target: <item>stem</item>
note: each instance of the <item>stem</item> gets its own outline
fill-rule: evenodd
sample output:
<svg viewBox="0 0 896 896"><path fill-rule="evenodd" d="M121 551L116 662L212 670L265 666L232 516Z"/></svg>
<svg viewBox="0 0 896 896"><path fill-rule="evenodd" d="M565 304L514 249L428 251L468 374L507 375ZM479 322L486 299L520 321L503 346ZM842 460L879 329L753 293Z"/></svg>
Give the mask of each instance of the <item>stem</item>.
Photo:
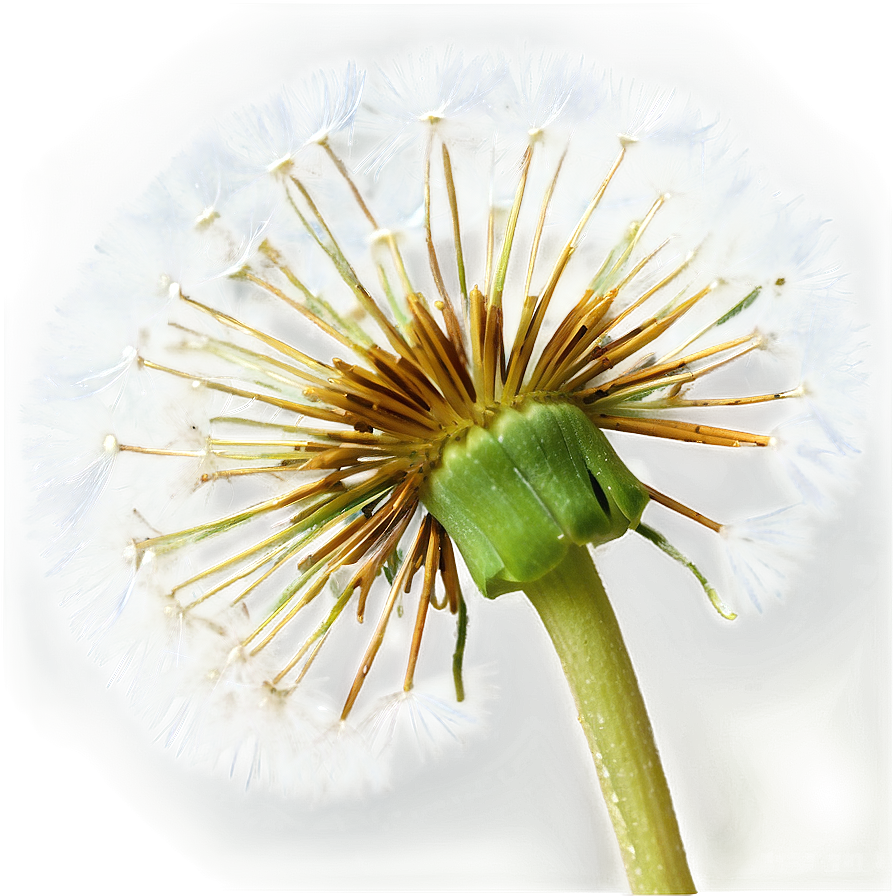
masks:
<svg viewBox="0 0 896 896"><path fill-rule="evenodd" d="M637 680L612 607L587 548L571 546L564 560L544 577L523 587L550 634L570 686L589 745L633 893L695 893L669 791Z"/></svg>

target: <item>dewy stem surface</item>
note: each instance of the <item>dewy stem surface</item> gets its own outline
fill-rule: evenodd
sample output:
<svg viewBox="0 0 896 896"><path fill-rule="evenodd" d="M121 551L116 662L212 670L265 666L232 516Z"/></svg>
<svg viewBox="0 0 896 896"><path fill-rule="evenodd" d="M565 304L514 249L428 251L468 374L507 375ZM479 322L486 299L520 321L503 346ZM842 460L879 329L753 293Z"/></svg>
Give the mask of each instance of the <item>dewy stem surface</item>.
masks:
<svg viewBox="0 0 896 896"><path fill-rule="evenodd" d="M570 546L564 561L540 579L522 586L541 618L555 646L578 709L578 715L593 757L633 893L695 893L671 799L640 689L614 613L587 547Z"/></svg>

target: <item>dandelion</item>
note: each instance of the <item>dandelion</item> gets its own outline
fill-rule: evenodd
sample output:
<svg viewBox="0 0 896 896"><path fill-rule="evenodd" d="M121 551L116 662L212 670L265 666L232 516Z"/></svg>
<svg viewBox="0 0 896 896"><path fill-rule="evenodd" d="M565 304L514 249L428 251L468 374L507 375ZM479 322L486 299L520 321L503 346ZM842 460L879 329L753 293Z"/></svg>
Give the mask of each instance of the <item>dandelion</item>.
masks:
<svg viewBox="0 0 896 896"><path fill-rule="evenodd" d="M456 739L474 714L463 661L477 602L521 590L530 600L552 638L575 699L632 888L637 892L693 892L694 886L637 679L589 547L638 536L676 561L715 613L731 621L739 609L662 530L664 515L685 518L699 533L726 534L734 575L753 603L781 590L774 552L752 559L763 539L786 543L776 509L813 496L813 479L850 454L848 392L860 386L860 372L841 363L834 411L810 376L819 369L818 330L844 306L836 275L818 259L819 230L759 191L723 131L673 94L632 87L563 60L533 59L519 65L449 53L412 59L367 75L350 66L237 117L173 165L107 250L113 274L101 283L111 307L109 323L90 329L80 311L53 384L74 433L60 443L56 413L42 442L56 444L69 464L38 466L62 536L47 549L70 580L75 624L175 750L207 750L247 782L261 777L282 790L347 787L380 774L365 745L387 743L400 727L434 743ZM796 490L758 472L755 490L776 504L740 530L687 503L638 466L639 444L647 440L693 449L777 452L777 441L795 446L782 466ZM433 629L448 619L452 645L437 635L454 702L416 686Z"/></svg>

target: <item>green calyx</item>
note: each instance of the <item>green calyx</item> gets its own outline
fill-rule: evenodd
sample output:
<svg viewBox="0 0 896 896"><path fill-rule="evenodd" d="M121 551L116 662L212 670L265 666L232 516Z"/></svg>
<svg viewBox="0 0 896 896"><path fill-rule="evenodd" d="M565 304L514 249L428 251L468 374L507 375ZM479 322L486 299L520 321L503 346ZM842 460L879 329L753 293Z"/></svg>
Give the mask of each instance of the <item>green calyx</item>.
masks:
<svg viewBox="0 0 896 896"><path fill-rule="evenodd" d="M649 499L647 491L622 462L603 434L578 407L568 403L530 402L518 409L503 408L486 429L475 425L443 449L440 463L428 477L421 496L424 505L442 524L459 549L477 585L486 597L495 597L541 578L563 561L571 545L600 544L615 540L637 525Z"/></svg>

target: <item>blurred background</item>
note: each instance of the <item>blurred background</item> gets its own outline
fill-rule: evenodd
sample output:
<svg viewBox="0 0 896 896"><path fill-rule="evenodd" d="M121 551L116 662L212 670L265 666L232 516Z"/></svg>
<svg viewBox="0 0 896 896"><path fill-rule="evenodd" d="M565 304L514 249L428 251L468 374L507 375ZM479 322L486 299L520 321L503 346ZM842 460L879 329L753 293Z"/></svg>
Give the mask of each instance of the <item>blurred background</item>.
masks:
<svg viewBox="0 0 896 896"><path fill-rule="evenodd" d="M395 783L390 793L353 803L311 808L223 785L174 761L150 736L69 633L58 595L42 576L39 545L26 537L18 416L26 384L34 374L32 340L74 283L106 223L212 120L318 68L374 60L448 42L470 51L544 49L586 56L620 74L681 89L728 120L772 189L806 197L806 207L831 220L860 320L867 326L872 414L863 453L791 596L729 624L717 618L689 577L644 545L627 539L601 558L601 567L644 688L698 887L710 890L887 889L890 881L891 687L891 347L892 65L886 36L869 3L503 5L359 6L219 2L215 4L48 4L10 14L3 65L7 130L2 152L6 387L6 548L3 629L3 774L8 832L4 875L18 892L50 892L88 881L93 891L191 893L277 889L624 889L621 866L564 682L533 614L517 599L489 603L473 598L468 663L485 665L498 694L468 748Z"/></svg>

